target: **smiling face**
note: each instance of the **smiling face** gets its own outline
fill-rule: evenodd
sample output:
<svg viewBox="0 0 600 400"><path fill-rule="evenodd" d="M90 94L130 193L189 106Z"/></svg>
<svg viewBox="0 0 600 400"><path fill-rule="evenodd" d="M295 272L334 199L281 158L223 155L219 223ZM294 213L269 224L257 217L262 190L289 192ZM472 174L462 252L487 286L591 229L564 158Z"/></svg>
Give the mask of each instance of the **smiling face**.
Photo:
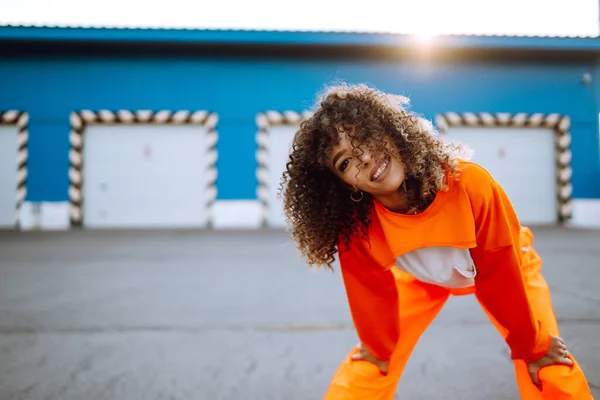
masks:
<svg viewBox="0 0 600 400"><path fill-rule="evenodd" d="M353 186L360 190L380 199L389 196L396 195L405 177L404 164L400 161L398 152L388 140L386 146L387 154L374 155L367 146L362 145L357 148L353 146L347 134L341 132L339 142L332 150L329 157L331 170L349 187Z"/></svg>

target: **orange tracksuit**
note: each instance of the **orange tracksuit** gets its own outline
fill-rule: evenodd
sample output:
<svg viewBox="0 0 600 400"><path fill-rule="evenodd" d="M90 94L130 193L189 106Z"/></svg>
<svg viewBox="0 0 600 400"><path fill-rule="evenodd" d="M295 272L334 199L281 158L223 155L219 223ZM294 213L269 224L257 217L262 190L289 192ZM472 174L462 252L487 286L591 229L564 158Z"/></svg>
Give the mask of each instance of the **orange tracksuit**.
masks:
<svg viewBox="0 0 600 400"><path fill-rule="evenodd" d="M438 192L433 203L420 215L404 215L393 213L376 202L367 240L356 236L348 247L340 243L339 259L351 313L359 337L364 346L377 358L390 361L388 375L382 377L377 367L369 363L350 360L357 349L351 351L336 372L325 396L327 400L357 399L392 400L404 367L418 339L440 310L450 295L474 293L488 315L505 339L511 351L522 399L567 399L590 400L592 395L582 371L571 355L574 366L549 366L540 371L541 391L532 384L525 362L545 355L550 345L551 335L559 335L547 285L541 273L542 261L532 247L533 235L528 228L522 227L504 191L482 167L470 162L461 162L459 178L449 178L449 190ZM468 248L477 270L474 287L463 289L450 289L418 281L410 275L393 267L397 256L417 249L432 246L448 246L458 248Z"/></svg>

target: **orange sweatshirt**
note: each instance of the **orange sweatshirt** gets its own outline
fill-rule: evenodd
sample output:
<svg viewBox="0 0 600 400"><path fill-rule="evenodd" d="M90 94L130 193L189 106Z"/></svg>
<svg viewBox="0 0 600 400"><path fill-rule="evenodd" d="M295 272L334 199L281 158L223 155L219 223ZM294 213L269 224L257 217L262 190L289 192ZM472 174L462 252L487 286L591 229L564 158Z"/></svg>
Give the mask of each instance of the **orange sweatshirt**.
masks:
<svg viewBox="0 0 600 400"><path fill-rule="evenodd" d="M400 337L397 287L391 270L397 256L415 249L433 246L448 246L469 249L478 272L475 281L475 289L482 303L497 320L509 332L506 340L511 350L511 359L522 359L529 362L542 357L549 348L551 338L534 316L530 308L521 272L522 252L520 243L521 237L521 225L504 191L485 169L471 162L460 162L461 173L458 179L449 178L449 191L439 191L434 201L423 213L415 215L405 215L392 212L376 201L367 241L356 235L348 248L340 241L339 250L339 259L351 313L360 340L373 355L382 360L389 360Z"/></svg>

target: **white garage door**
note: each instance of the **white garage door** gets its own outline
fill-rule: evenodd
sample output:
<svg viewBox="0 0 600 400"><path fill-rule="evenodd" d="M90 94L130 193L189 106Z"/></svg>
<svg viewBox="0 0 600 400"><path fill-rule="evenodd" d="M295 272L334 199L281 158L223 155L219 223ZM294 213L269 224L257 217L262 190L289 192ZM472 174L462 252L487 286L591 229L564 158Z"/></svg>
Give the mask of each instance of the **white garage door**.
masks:
<svg viewBox="0 0 600 400"><path fill-rule="evenodd" d="M269 198L268 202L269 206L267 218L267 226L279 228L286 227L285 218L283 210L283 199L278 199L278 193L282 175L285 170L292 144L293 138L299 127L298 125L282 125L270 127L268 134L268 182Z"/></svg>
<svg viewBox="0 0 600 400"><path fill-rule="evenodd" d="M485 127L450 127L447 132L447 139L467 144L474 152L473 161L478 163L488 170L504 189L511 201L522 223L527 224L552 224L557 222L557 198L554 133L551 129Z"/></svg>
<svg viewBox="0 0 600 400"><path fill-rule="evenodd" d="M192 125L177 126L137 125L90 125L84 131L83 168L83 224L87 227L120 228L186 228L203 227L207 224L206 199L206 128Z"/></svg>
<svg viewBox="0 0 600 400"><path fill-rule="evenodd" d="M16 208L17 168L18 138L18 128L13 125L0 125L0 228L14 228L16 221Z"/></svg>

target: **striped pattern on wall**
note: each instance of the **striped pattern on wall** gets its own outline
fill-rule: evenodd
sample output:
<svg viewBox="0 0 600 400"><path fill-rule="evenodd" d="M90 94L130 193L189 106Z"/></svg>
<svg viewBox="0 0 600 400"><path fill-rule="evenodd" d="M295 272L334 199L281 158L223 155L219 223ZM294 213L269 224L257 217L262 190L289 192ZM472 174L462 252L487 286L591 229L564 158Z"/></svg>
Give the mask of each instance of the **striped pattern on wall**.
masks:
<svg viewBox="0 0 600 400"><path fill-rule="evenodd" d="M15 191L15 226L19 228L20 212L21 208L25 200L27 193L27 179L28 173L27 169L28 153L28 143L29 135L28 130L29 116L27 112L15 110L8 110L6 111L0 111L0 125L14 125L18 129L17 144L16 171L17 177Z"/></svg>
<svg viewBox="0 0 600 400"><path fill-rule="evenodd" d="M204 125L208 130L206 154L207 158L206 175L207 195L205 205L208 217L208 225L212 226L212 207L216 199L217 193L216 185L217 171L216 167L217 157L216 147L218 139L216 128L218 121L218 115L204 110L191 112L184 110L175 112L163 110L157 112L149 110L140 110L136 111L120 110L115 112L108 110L93 111L89 110L76 111L70 114L70 123L71 127L69 160L70 164L69 175L70 222L72 226L83 226L83 176L82 172L84 163L83 156L84 138L85 127L90 124L185 124Z"/></svg>
<svg viewBox="0 0 600 400"><path fill-rule="evenodd" d="M257 167L256 176L258 181L257 192L257 197L261 205L262 214L261 217L261 224L266 227L268 223L268 210L271 205L269 195L270 184L269 179L269 139L268 141L269 130L272 126L283 125L299 125L305 119L311 116L311 112L305 111L300 113L295 111L288 111L280 112L271 110L263 113L259 113L256 117L256 123L258 130L256 134L257 151L256 154Z"/></svg>
<svg viewBox="0 0 600 400"><path fill-rule="evenodd" d="M456 126L491 127L498 126L502 127L533 128L549 128L554 130L556 162L556 183L558 204L557 211L557 222L565 222L572 218L572 174L571 161L572 157L570 149L571 140L570 129L570 120L569 116L557 114L545 114L537 113L533 114L519 113L515 114L507 113L460 113L449 112L436 115L436 125L441 134L445 133L449 127Z"/></svg>

